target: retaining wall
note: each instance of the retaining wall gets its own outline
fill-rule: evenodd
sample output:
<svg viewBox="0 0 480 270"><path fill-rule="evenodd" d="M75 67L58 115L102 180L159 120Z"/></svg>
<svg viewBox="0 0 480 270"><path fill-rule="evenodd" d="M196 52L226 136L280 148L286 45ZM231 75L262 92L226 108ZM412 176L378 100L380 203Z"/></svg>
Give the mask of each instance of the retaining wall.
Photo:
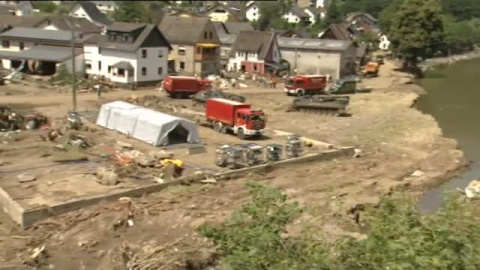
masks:
<svg viewBox="0 0 480 270"><path fill-rule="evenodd" d="M51 216L69 212L95 204L106 202L104 203L115 201L122 197L140 197L146 194L157 192L171 185L178 185L187 182L198 182L206 178L207 174L193 174L164 183L158 183L112 194L107 194L54 205L25 210L16 202L10 197L6 191L0 188L0 202L5 212L10 215L12 219L23 227L29 226L36 222ZM348 156L353 156L354 152L354 147L346 147L338 149L325 151L321 153L309 154L301 157L284 160L278 162L249 167L237 170L218 173L210 176L217 178L233 178L237 176L243 176L247 173L265 169L311 162L317 162L334 159L339 157Z"/></svg>

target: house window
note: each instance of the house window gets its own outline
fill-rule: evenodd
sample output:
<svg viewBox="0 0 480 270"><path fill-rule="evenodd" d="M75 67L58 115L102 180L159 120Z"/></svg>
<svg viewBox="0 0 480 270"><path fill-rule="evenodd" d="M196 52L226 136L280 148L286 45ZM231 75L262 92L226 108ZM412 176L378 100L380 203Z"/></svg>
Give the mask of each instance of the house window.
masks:
<svg viewBox="0 0 480 270"><path fill-rule="evenodd" d="M142 49L142 58L147 58L147 50L146 49Z"/></svg>
<svg viewBox="0 0 480 270"><path fill-rule="evenodd" d="M163 56L163 52L160 48L159 53L159 58L162 58Z"/></svg>
<svg viewBox="0 0 480 270"><path fill-rule="evenodd" d="M178 54L181 55L185 55L186 54L186 50L185 47L179 47L178 50Z"/></svg>
<svg viewBox="0 0 480 270"><path fill-rule="evenodd" d="M87 70L91 70L92 68L92 66L90 62L87 62L86 64L86 68Z"/></svg>
<svg viewBox="0 0 480 270"><path fill-rule="evenodd" d="M19 48L20 50L24 50L24 42L19 42Z"/></svg>
<svg viewBox="0 0 480 270"><path fill-rule="evenodd" d="M163 69L164 68L160 67L158 69L158 75L162 75L163 73Z"/></svg>
<svg viewBox="0 0 480 270"><path fill-rule="evenodd" d="M128 41L128 35L123 35L122 40L124 41Z"/></svg>
<svg viewBox="0 0 480 270"><path fill-rule="evenodd" d="M118 70L118 77L125 77L125 70L120 68Z"/></svg>
<svg viewBox="0 0 480 270"><path fill-rule="evenodd" d="M98 70L101 71L102 66L102 62L100 61L98 61Z"/></svg>
<svg viewBox="0 0 480 270"><path fill-rule="evenodd" d="M110 75L112 68L109 64L108 68L108 72Z"/></svg>
<svg viewBox="0 0 480 270"><path fill-rule="evenodd" d="M199 47L197 47L197 54L201 54L201 48Z"/></svg>
<svg viewBox="0 0 480 270"><path fill-rule="evenodd" d="M213 33L211 32L209 32L209 38L212 39L213 39Z"/></svg>
<svg viewBox="0 0 480 270"><path fill-rule="evenodd" d="M99 46L98 50L98 54L101 54L101 48Z"/></svg>
<svg viewBox="0 0 480 270"><path fill-rule="evenodd" d="M147 75L147 71L146 67L142 67L142 76L146 76Z"/></svg>
<svg viewBox="0 0 480 270"><path fill-rule="evenodd" d="M180 62L180 69L183 70L185 69L185 62Z"/></svg>
<svg viewBox="0 0 480 270"><path fill-rule="evenodd" d="M208 38L207 33L208 32L204 32L204 39L207 39Z"/></svg>
<svg viewBox="0 0 480 270"><path fill-rule="evenodd" d="M10 45L9 41L5 41L7 40L3 41L2 42L2 47L5 48L9 48L10 46Z"/></svg>
<svg viewBox="0 0 480 270"><path fill-rule="evenodd" d="M253 68L256 73L257 70L257 64L253 64Z"/></svg>

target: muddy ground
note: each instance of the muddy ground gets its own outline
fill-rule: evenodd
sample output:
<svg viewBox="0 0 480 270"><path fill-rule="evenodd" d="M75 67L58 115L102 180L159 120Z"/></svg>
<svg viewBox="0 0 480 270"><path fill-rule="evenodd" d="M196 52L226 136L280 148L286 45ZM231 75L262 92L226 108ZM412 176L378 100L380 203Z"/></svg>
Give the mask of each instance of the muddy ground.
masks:
<svg viewBox="0 0 480 270"><path fill-rule="evenodd" d="M24 230L20 229L5 216L0 216L0 269L29 269L23 262L30 257L33 248L44 246L49 258L43 261L45 269L121 269L121 258L131 253L137 254L137 259L158 247L157 259L164 263L163 269L185 269L186 261L190 259L200 260L213 250L209 243L197 235L194 229L205 222L219 222L248 200L248 191L245 187L246 179L254 180L281 188L292 200L299 201L308 211L289 229L292 234L307 225L317 226L327 240L334 240L344 234L360 235L352 219L345 211L357 203L375 203L385 193L398 189L407 190L419 195L428 186L436 185L450 177L467 163L453 140L444 138L435 120L411 107L422 89L410 83L411 79L395 70L394 63L388 62L382 66L379 78L364 79L363 84L374 87L373 93L352 95L349 109L353 116L346 118L306 114L299 112L285 112L292 97L285 96L279 84L278 89L264 89L253 87L233 91L245 95L254 107L264 109L268 116L268 124L270 128L297 133L310 138L334 144L353 146L362 151L359 158L346 158L320 163L312 163L282 168L263 174L249 175L242 179L218 182L214 184L171 187L161 192L133 200L134 218L133 227L114 229L114 223L125 215L119 203L99 205L51 218ZM0 97L1 103L37 110L53 117L63 117L71 104L71 96L56 89L40 88L29 85L7 85L1 91L10 91L11 95ZM108 93L99 101L94 93L79 94L79 110L97 110L102 103L131 96L131 91L118 90ZM189 100L171 100L165 97L166 104L197 110ZM136 96L159 94L153 89L135 91ZM225 135L209 133L213 140L223 141Z"/></svg>

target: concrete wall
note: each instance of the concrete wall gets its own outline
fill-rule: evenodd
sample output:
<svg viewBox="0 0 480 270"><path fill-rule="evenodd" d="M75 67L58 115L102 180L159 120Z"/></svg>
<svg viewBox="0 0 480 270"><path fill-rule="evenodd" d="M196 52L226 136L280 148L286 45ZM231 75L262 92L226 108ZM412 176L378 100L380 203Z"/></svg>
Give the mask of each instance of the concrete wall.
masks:
<svg viewBox="0 0 480 270"><path fill-rule="evenodd" d="M81 74L83 75L85 71L85 67L84 65L85 63L84 58L84 54L81 54L75 57L75 71L77 74ZM64 63L66 67L69 72L72 73L72 59L67 60L62 63L63 65ZM57 70L58 68L58 67L62 64L57 64Z"/></svg>
<svg viewBox="0 0 480 270"><path fill-rule="evenodd" d="M325 51L301 50L296 51L293 49L289 49L281 48L282 58L289 62L292 70L297 69L299 73L306 74L320 74L331 75L334 79L338 79L340 76L340 71L342 63L342 56L341 52Z"/></svg>
<svg viewBox="0 0 480 270"><path fill-rule="evenodd" d="M187 182L198 182L206 178L208 174L193 174L164 183L158 184L154 184L130 190L117 192L113 194L103 195L87 198L51 206L28 210L23 209L2 189L0 189L0 202L3 206L3 210L12 217L12 219L23 227L29 226L34 223L52 216L72 211L102 202L112 202L117 200L122 197L139 197L149 193L157 192L171 185L178 185ZM265 164L232 171L223 172L208 176L218 179L230 179L236 177L242 177L251 172L264 170L268 168L282 167L288 165L292 165L310 162L316 162L330 160L342 157L351 157L354 153L354 149L350 147L340 149L330 150L320 153L311 154L297 158L288 159L273 163Z"/></svg>

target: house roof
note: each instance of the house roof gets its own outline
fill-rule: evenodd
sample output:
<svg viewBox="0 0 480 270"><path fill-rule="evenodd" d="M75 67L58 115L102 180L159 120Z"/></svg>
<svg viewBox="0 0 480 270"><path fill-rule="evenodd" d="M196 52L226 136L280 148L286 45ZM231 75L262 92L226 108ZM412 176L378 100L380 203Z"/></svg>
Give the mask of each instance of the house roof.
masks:
<svg viewBox="0 0 480 270"><path fill-rule="evenodd" d="M227 34L228 34L227 30L224 24L221 22L215 21L217 22L212 22L214 25L218 35Z"/></svg>
<svg viewBox="0 0 480 270"><path fill-rule="evenodd" d="M233 56L236 51L241 51L254 52L258 53L258 58L263 59L265 58L269 49L271 43L275 37L275 33L271 32L251 31L241 31L237 36L231 50L230 55Z"/></svg>
<svg viewBox="0 0 480 270"><path fill-rule="evenodd" d="M46 17L40 16L15 16L8 14L0 14L0 30L4 30L5 29L9 26L14 27L34 27L37 23L45 18Z"/></svg>
<svg viewBox="0 0 480 270"><path fill-rule="evenodd" d="M328 28L324 33L325 33L329 30L332 31L332 32L337 39L344 40L349 40L350 38L351 33L349 25L346 23L340 23L338 24L331 24Z"/></svg>
<svg viewBox="0 0 480 270"><path fill-rule="evenodd" d="M14 27L14 28L7 31L1 34L0 33L0 38L8 38L31 39L37 39L55 41L71 41L71 31L53 30L47 30L35 28L18 27Z"/></svg>
<svg viewBox="0 0 480 270"><path fill-rule="evenodd" d="M353 22L358 16L364 16L368 19L373 22L377 22L378 20L370 14L368 13L357 12L353 12L348 14L347 13L345 21L349 23Z"/></svg>
<svg viewBox="0 0 480 270"><path fill-rule="evenodd" d="M50 21L54 25L60 30L71 31L71 21L73 18L74 31L79 31L83 33L100 33L101 29L96 25L84 18L75 18L70 16L64 15L51 15L53 16L48 16L42 19L35 24L34 23L34 27L38 27L42 23Z"/></svg>
<svg viewBox="0 0 480 270"><path fill-rule="evenodd" d="M275 29L277 30L271 30L274 32L280 37L284 37L295 38L299 37L300 38L311 38L312 34L305 29L301 30L292 29L288 30L281 30Z"/></svg>
<svg viewBox="0 0 480 270"><path fill-rule="evenodd" d="M228 34L237 34L241 31L253 31L254 29L250 22L226 22L225 21L224 26L226 29Z"/></svg>
<svg viewBox="0 0 480 270"><path fill-rule="evenodd" d="M306 49L310 50L333 51L343 51L349 48L353 43L353 41L349 40L322 39L308 38L288 38L280 37L277 38L279 49Z"/></svg>
<svg viewBox="0 0 480 270"><path fill-rule="evenodd" d="M130 63L130 62L125 61L121 61L116 63L111 67L118 68L128 70L133 70L133 66Z"/></svg>
<svg viewBox="0 0 480 270"><path fill-rule="evenodd" d="M138 23L119 22L115 22L110 25L107 28L108 31L125 32L131 32L140 28L142 28L146 26L148 24Z"/></svg>
<svg viewBox="0 0 480 270"><path fill-rule="evenodd" d="M95 4L95 3L87 1L79 1L78 4L88 15L92 20L100 24L107 25L111 24L112 23L107 17L107 16L100 11L99 10Z"/></svg>
<svg viewBox="0 0 480 270"><path fill-rule="evenodd" d="M210 21L208 17L184 17L168 16L164 16L159 26L160 29L167 39L171 42L193 44L197 42L201 37L203 30Z"/></svg>
<svg viewBox="0 0 480 270"><path fill-rule="evenodd" d="M309 15L305 13L304 9L300 8L297 6L292 6L289 10L288 12L290 12L294 15L295 15L300 18L300 17L304 17Z"/></svg>
<svg viewBox="0 0 480 270"><path fill-rule="evenodd" d="M0 58L6 59L17 60L35 60L42 61L59 62L63 62L67 60L72 58L72 52L71 48L67 47L37 46L32 47L22 51L0 51ZM75 55L79 55L83 53L83 49L79 48L75 48Z"/></svg>
<svg viewBox="0 0 480 270"><path fill-rule="evenodd" d="M156 25L150 24L143 24L144 29L143 30L133 43L128 43L120 41L115 41L109 40L109 36L105 35L95 34L91 36L84 40L84 44L94 44L102 48L107 48L120 50L125 51L135 51L140 48L140 47L148 37L152 31L159 30L160 36L161 34L162 44L160 44L166 46L171 50L171 46L165 37Z"/></svg>
<svg viewBox="0 0 480 270"><path fill-rule="evenodd" d="M343 51L347 49L352 45L353 41L349 40L338 40L318 39L296 38L292 38L278 37L277 39L280 49L307 49L312 50L335 51Z"/></svg>
<svg viewBox="0 0 480 270"><path fill-rule="evenodd" d="M101 4L105 6L105 5L107 6L109 5L116 8L117 6L118 8L117 2L115 1L90 1L93 3L96 5L97 5Z"/></svg>
<svg viewBox="0 0 480 270"><path fill-rule="evenodd" d="M219 34L219 38L221 43L221 45L233 45L236 39L237 35L235 34Z"/></svg>

